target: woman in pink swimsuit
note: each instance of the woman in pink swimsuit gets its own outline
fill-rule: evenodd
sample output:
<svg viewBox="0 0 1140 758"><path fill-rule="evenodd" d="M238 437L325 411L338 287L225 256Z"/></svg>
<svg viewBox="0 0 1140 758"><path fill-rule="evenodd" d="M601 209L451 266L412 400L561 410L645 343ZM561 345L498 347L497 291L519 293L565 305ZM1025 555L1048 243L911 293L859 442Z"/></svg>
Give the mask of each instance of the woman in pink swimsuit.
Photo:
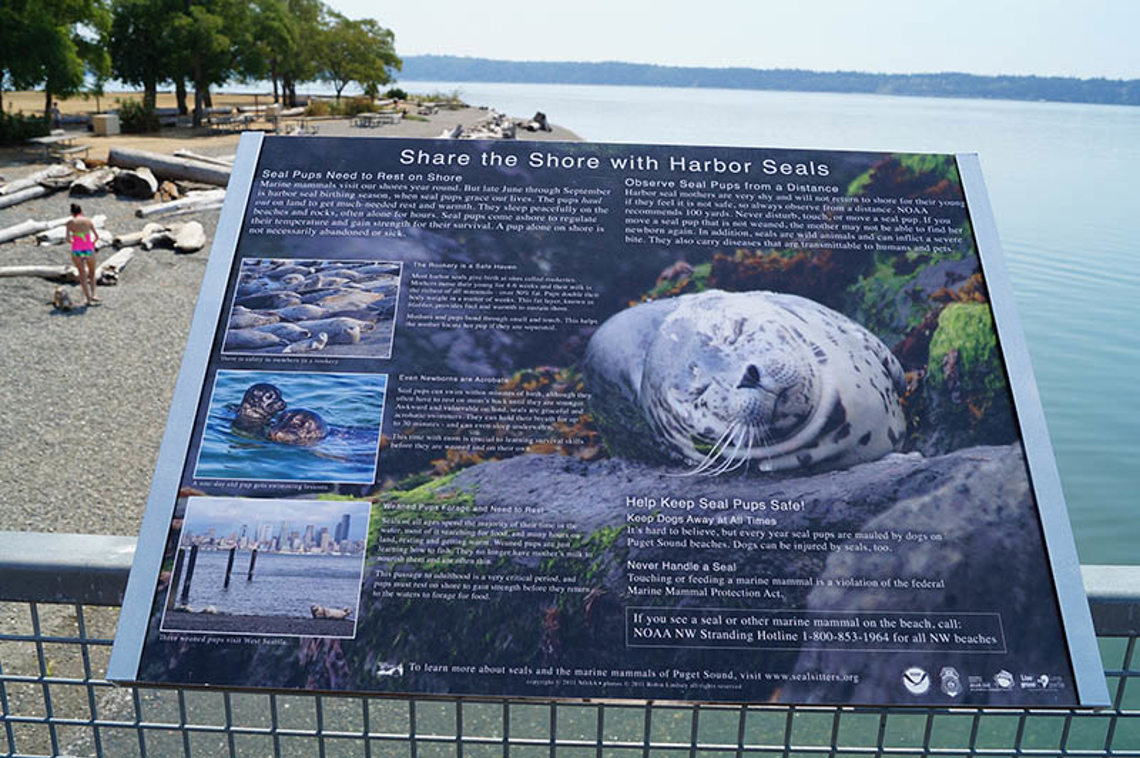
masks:
<svg viewBox="0 0 1140 758"><path fill-rule="evenodd" d="M87 306L101 303L95 292L95 245L99 237L93 222L82 214L82 208L77 204L71 204L72 218L66 223L66 230L71 242L71 253L73 262L77 269L81 289L86 299Z"/></svg>

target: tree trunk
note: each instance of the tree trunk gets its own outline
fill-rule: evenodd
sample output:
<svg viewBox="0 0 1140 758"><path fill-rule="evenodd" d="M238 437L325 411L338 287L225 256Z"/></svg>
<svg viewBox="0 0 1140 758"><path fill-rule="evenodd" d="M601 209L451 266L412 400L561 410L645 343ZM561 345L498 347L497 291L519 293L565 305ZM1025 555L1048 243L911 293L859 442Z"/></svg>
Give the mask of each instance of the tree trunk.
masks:
<svg viewBox="0 0 1140 758"><path fill-rule="evenodd" d="M157 93L157 81L152 78L144 82L144 88L143 107L152 110L156 107Z"/></svg>
<svg viewBox="0 0 1140 758"><path fill-rule="evenodd" d="M194 52L192 62L192 77L195 89L193 119L192 124L194 128L200 128L202 125L203 111L203 89L201 61L199 52Z"/></svg>
<svg viewBox="0 0 1140 758"><path fill-rule="evenodd" d="M185 80L181 77L177 77L175 80L177 105L179 115L183 116L188 115L189 111L187 104L187 90Z"/></svg>
<svg viewBox="0 0 1140 758"><path fill-rule="evenodd" d="M204 87L203 96L204 103L206 108L213 108L212 97L208 84Z"/></svg>
<svg viewBox="0 0 1140 758"><path fill-rule="evenodd" d="M49 88L45 88L44 96L45 95L44 117L50 128L54 128L54 124L52 124L52 94Z"/></svg>
<svg viewBox="0 0 1140 758"><path fill-rule="evenodd" d="M275 58L271 62L271 78L273 90L274 103L280 102L278 94L278 78L277 62Z"/></svg>

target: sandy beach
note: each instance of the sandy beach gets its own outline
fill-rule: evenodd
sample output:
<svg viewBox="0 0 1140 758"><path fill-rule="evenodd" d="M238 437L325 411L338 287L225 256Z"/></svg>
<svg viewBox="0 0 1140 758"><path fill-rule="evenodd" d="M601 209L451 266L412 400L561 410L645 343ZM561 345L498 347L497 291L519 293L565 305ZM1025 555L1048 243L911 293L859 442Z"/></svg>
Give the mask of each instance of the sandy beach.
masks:
<svg viewBox="0 0 1140 758"><path fill-rule="evenodd" d="M0 530L133 535L138 531L210 245L195 254L177 255L171 249L138 250L117 286L98 289L103 305L64 312L54 310L50 302L58 284L36 277L0 278L0 346L0 480L8 485L0 509ZM467 129L488 115L487 109L471 107L373 128L356 127L347 119L313 121L319 135L366 137L435 137L461 123ZM95 137L79 131L78 144L91 146L91 158L103 157L113 143L169 154L182 147L205 155L231 155L239 135L199 136L187 129L166 129L160 135ZM135 209L149 202L110 195L78 198L88 216L105 213L109 232L124 233L141 229L145 221L134 217ZM0 245L0 266L67 263L70 255L63 245L39 247L30 237ZM28 220L66 217L71 199L65 191L0 210L0 229ZM8 182L44 167L27 154L11 148L0 150L0 175ZM217 210L174 218L202 222L210 242L217 224ZM576 140L574 133L555 125L553 132L522 133L528 139ZM62 103L65 114L74 103L92 110L95 102L78 99ZM82 302L78 287L68 287L75 302ZM534 114L511 114L517 118L528 118ZM5 92L6 107L14 96Z"/></svg>

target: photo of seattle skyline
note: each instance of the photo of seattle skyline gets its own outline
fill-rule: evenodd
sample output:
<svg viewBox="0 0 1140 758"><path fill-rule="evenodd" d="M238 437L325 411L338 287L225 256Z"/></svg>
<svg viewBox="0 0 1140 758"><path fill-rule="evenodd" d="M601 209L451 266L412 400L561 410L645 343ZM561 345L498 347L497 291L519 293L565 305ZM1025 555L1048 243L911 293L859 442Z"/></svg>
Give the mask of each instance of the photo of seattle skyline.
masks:
<svg viewBox="0 0 1140 758"><path fill-rule="evenodd" d="M279 553L359 555L365 550L368 514L367 508L361 515L360 503L329 501L257 500L258 508L250 509L251 500L243 498L194 498L194 508L188 508L180 542L183 547L196 546L207 549L227 550L231 548Z"/></svg>

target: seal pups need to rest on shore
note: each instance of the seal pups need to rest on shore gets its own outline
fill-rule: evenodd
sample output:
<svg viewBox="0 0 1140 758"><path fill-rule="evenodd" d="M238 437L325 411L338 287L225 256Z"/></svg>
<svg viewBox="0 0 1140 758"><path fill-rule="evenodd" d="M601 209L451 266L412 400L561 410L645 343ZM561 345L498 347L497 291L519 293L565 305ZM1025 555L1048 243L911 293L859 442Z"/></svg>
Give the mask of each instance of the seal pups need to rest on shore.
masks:
<svg viewBox="0 0 1140 758"><path fill-rule="evenodd" d="M590 339L584 365L595 417L610 449L618 455L691 466L690 473L720 474L751 464L763 472L815 467L839 468L879 458L901 447L907 425L899 399L906 382L900 364L879 339L848 317L800 296L762 291L734 293L712 290L636 305L609 318Z"/></svg>

